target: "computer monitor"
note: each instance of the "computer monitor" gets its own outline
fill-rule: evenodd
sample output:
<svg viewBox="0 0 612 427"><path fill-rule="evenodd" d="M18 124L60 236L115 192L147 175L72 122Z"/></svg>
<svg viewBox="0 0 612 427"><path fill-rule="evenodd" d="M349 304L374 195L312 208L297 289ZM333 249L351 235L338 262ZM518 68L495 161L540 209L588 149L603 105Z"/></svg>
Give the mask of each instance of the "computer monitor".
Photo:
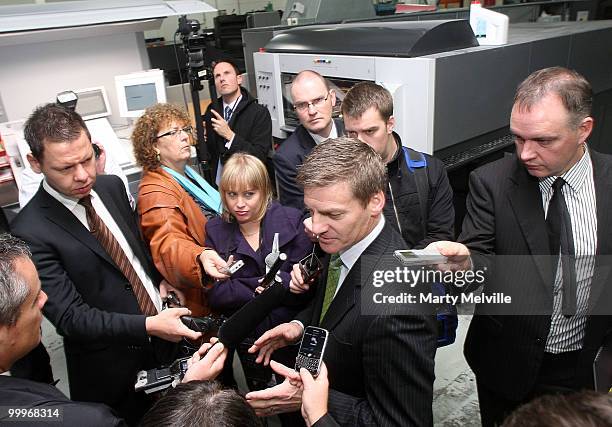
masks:
<svg viewBox="0 0 612 427"><path fill-rule="evenodd" d="M78 99L75 111L80 114L84 121L110 116L112 114L105 89L104 87L95 87L91 88L81 89L74 91L77 95Z"/></svg>
<svg viewBox="0 0 612 427"><path fill-rule="evenodd" d="M119 108L119 116L126 118L136 118L141 116L146 108L156 103L161 103L166 102L165 82L164 81L163 71L158 69L148 70L148 71L133 73L126 75L115 76L115 83Z"/></svg>

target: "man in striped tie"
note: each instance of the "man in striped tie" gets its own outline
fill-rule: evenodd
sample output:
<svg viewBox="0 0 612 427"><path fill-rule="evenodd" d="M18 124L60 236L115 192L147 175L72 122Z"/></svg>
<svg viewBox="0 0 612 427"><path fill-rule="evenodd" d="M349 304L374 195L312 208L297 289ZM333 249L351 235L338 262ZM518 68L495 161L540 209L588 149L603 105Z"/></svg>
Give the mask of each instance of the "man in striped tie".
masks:
<svg viewBox="0 0 612 427"><path fill-rule="evenodd" d="M181 324L180 316L190 313L187 309L170 309L162 311L161 293L168 291L152 263L148 249L141 239L136 221L120 179L113 175L96 175L94 152L88 131L81 117L76 113L54 104L47 104L36 109L26 122L24 134L31 150L29 160L33 170L45 176L40 188L29 204L21 211L12 224L11 231L29 244L41 281L43 290L50 298L42 311L64 338L71 399L106 403L130 423L135 423L150 405L151 401L133 391L137 371L158 366L162 350L168 350L169 344L164 340L177 342L183 337L195 339L200 335Z"/></svg>
<svg viewBox="0 0 612 427"><path fill-rule="evenodd" d="M501 293L512 301L504 304L482 303L477 305L464 348L466 358L476 377L483 426L499 425L518 406L540 395L562 393L594 387L593 364L597 351L612 328L611 231L612 157L593 150L587 143L594 126L592 114L593 91L588 81L575 71L560 67L537 70L520 84L516 93L510 119L510 129L515 139L516 155L508 156L471 172L466 218L458 242L436 242L431 245L452 258L454 269L483 271L487 274L483 289L484 294Z"/></svg>
<svg viewBox="0 0 612 427"><path fill-rule="evenodd" d="M312 215L312 231L317 234L321 249L330 255L326 273L320 277L316 294L310 305L291 322L280 325L264 333L249 351L259 353L257 361L267 363L274 350L300 340L305 326L318 326L329 331L324 360L329 376L329 397L315 412L303 407L308 424L357 426L368 425L431 426L436 333L434 316L415 303L404 311L397 311L393 304L378 303L372 298L378 291L375 279L379 273L393 273L398 265L393 256L394 251L406 248L403 239L385 219L382 212L385 205L386 169L382 158L368 145L355 139L335 137L316 146L300 168L297 179L304 189L304 203ZM300 374L273 361L272 369L288 378L282 383L272 388L247 394L246 398L261 416L299 409L301 402ZM290 287L293 292L302 292L310 286L304 283L299 267L294 266ZM411 290L390 277L388 291Z"/></svg>

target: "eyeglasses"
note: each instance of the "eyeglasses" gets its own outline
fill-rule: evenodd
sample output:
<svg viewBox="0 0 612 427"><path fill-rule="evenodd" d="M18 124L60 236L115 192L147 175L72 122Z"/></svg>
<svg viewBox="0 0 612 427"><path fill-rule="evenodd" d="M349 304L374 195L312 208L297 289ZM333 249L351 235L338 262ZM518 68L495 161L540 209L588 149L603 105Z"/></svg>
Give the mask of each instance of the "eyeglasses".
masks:
<svg viewBox="0 0 612 427"><path fill-rule="evenodd" d="M308 110L310 106L316 107L314 108L320 107L326 102L329 97L329 93L327 93L327 95L323 97L323 96L317 98L309 102L300 102L293 105L294 110L301 112Z"/></svg>
<svg viewBox="0 0 612 427"><path fill-rule="evenodd" d="M193 127L191 126L187 126L185 127L171 130L155 137L155 139L157 139L168 136L173 137L177 137L181 131L187 134L188 135L192 135L193 131Z"/></svg>

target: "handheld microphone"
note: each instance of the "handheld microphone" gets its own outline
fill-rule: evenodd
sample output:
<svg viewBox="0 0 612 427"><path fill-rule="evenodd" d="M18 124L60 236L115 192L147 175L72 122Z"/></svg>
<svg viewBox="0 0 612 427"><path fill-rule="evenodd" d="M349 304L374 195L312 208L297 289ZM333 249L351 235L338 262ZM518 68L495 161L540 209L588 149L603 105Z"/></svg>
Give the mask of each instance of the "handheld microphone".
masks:
<svg viewBox="0 0 612 427"><path fill-rule="evenodd" d="M282 265L287 258L287 255L284 253L280 253L276 259L274 263L264 277L261 283L261 287L266 289L275 282L276 275L280 269Z"/></svg>
<svg viewBox="0 0 612 427"><path fill-rule="evenodd" d="M254 328L264 320L272 310L278 307L283 303L288 291L281 283L275 281L276 274L287 257L283 252L275 262L263 279L261 286L265 288L263 292L255 298L246 304L224 322L219 328L218 337L222 344L230 348L235 348L250 335Z"/></svg>

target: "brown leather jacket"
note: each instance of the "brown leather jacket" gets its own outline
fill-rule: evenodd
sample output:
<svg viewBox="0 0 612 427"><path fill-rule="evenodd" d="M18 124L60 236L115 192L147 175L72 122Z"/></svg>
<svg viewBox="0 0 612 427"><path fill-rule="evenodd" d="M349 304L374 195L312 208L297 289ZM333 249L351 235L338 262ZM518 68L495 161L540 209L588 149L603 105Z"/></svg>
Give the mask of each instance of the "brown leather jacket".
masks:
<svg viewBox="0 0 612 427"><path fill-rule="evenodd" d="M204 248L206 219L199 207L192 198L175 179L161 168L150 171L145 171L139 187L138 208L140 223L144 238L148 242L155 266L170 284L185 293L187 306L196 317L208 314L209 310L202 281L203 274L198 258Z"/></svg>

